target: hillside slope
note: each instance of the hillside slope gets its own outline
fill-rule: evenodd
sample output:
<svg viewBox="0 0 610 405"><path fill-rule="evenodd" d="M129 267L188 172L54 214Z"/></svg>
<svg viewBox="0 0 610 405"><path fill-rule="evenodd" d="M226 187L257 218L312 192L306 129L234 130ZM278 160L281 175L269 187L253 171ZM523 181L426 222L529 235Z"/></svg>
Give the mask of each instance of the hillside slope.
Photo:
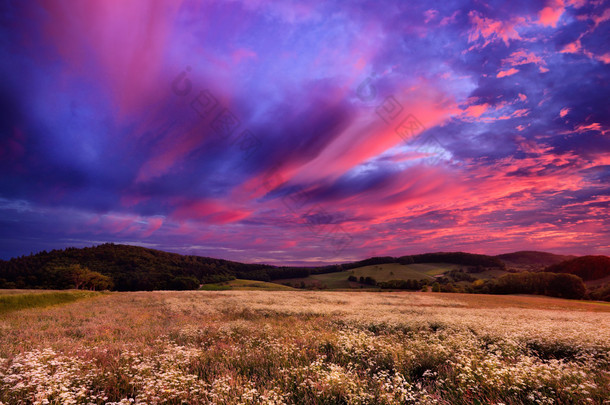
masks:
<svg viewBox="0 0 610 405"><path fill-rule="evenodd" d="M610 276L610 257L598 255L600 256L583 256L569 260L547 267L545 271L556 273L568 273L576 275L587 281L601 279Z"/></svg>
<svg viewBox="0 0 610 405"><path fill-rule="evenodd" d="M213 258L179 254L135 246L108 243L92 247L45 251L0 262L0 288L64 289L77 287L74 266L81 266L108 278L113 289L125 291L171 289L193 289L202 284L223 282L234 279L243 279L265 281L307 278L313 275L340 281L344 284L349 283L338 273L369 266L410 266L408 274L389 274L392 278L430 279L432 274L412 274L416 267L445 263L448 270L459 267L467 267L478 274L487 271L503 272L506 264L498 257L460 252L442 252L393 257L374 257L354 262L314 267L286 267L261 264L248 264ZM379 274L373 274L372 278L387 279Z"/></svg>
<svg viewBox="0 0 610 405"><path fill-rule="evenodd" d="M558 255L546 252L534 251L520 251L494 256L503 261L507 266L515 268L528 268L526 269L542 268L568 260L576 258L576 256L562 255Z"/></svg>
<svg viewBox="0 0 610 405"><path fill-rule="evenodd" d="M43 288L56 289L69 288L71 281L65 278L65 269L72 265L78 264L96 272L111 277L115 288L120 291L170 289L179 289L180 283L186 278L196 279L196 283L202 283L222 281L236 277L247 278L269 278L267 271L274 267L260 264L246 264L213 258L194 256L185 256L136 246L112 244L105 244L81 249L69 248L62 250L44 251L34 255L11 259L0 263L0 286L7 288Z"/></svg>

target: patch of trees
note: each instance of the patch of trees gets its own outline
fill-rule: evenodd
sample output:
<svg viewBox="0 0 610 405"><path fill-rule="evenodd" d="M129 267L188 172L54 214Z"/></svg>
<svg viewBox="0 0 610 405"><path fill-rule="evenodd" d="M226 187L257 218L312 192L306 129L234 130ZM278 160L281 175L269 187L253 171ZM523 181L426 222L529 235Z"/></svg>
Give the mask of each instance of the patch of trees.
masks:
<svg viewBox="0 0 610 405"><path fill-rule="evenodd" d="M362 284L370 285L372 286L376 286L377 284L376 280L374 278L369 276L365 277L361 276L358 281Z"/></svg>
<svg viewBox="0 0 610 405"><path fill-rule="evenodd" d="M445 276L450 277L452 280L457 282L462 281L467 281L472 282L476 280L476 278L460 269L455 269L445 273Z"/></svg>
<svg viewBox="0 0 610 405"><path fill-rule="evenodd" d="M481 273L487 270L484 266L478 265L476 266L468 267L467 269L468 273L471 273L476 274Z"/></svg>
<svg viewBox="0 0 610 405"><path fill-rule="evenodd" d="M409 279L407 280L391 280L384 282L378 282L376 285L383 289L389 289L412 290L420 290L429 283L424 280Z"/></svg>
<svg viewBox="0 0 610 405"><path fill-rule="evenodd" d="M600 256L584 256L569 260L556 264L550 266L545 269L546 272L561 273L568 273L576 275L586 281L599 279L610 276L610 257L598 255Z"/></svg>
<svg viewBox="0 0 610 405"><path fill-rule="evenodd" d="M72 287L76 289L101 290L107 290L113 287L112 280L107 276L95 271L90 270L77 264L75 264L63 269L56 269L58 273L64 275L68 280L72 282Z"/></svg>
<svg viewBox="0 0 610 405"><path fill-rule="evenodd" d="M607 284L593 288L589 291L587 293L585 297L588 299L602 301L610 301L610 283L607 283Z"/></svg>
<svg viewBox="0 0 610 405"><path fill-rule="evenodd" d="M5 278L0 278L0 288L33 288L56 289L83 289L95 291L112 289L113 283L111 278L100 273L89 269L78 264L72 264L67 266L47 266L42 271L45 275L44 281L39 285L22 287L21 283L10 281ZM31 274L26 280L35 281Z"/></svg>
<svg viewBox="0 0 610 405"><path fill-rule="evenodd" d="M540 272L524 272L516 273L506 274L496 279L489 280L483 283L473 283L476 292L482 293L499 294L532 294L575 299L583 298L586 292L586 288L581 278L573 274Z"/></svg>
<svg viewBox="0 0 610 405"><path fill-rule="evenodd" d="M546 252L532 251L520 251L516 252L498 255L496 257L507 263L515 265L534 267L544 267L559 263L563 261L575 258L575 256L558 255Z"/></svg>
<svg viewBox="0 0 610 405"><path fill-rule="evenodd" d="M193 277L178 276L171 280L170 285L170 290L191 290L198 289L200 285L199 280Z"/></svg>

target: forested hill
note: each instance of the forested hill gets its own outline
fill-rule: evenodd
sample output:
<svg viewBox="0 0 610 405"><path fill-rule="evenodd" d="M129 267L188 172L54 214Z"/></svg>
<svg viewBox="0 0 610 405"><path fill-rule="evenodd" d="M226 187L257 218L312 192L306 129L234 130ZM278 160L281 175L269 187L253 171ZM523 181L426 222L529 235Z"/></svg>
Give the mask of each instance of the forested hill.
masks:
<svg viewBox="0 0 610 405"><path fill-rule="evenodd" d="M599 255L597 256L584 256L565 261L548 267L546 270L547 272L562 273L568 273L576 275L587 281L601 279L610 276L610 257Z"/></svg>
<svg viewBox="0 0 610 405"><path fill-rule="evenodd" d="M509 266L520 268L525 267L534 268L538 268L538 269L576 258L576 256L563 255L559 255L546 252L534 251L520 251L516 252L494 256L504 262Z"/></svg>
<svg viewBox="0 0 610 405"><path fill-rule="evenodd" d="M504 263L495 257L458 252L434 253L397 257L375 257L357 262L317 267L281 267L262 264L248 264L206 257L177 254L135 246L114 244L103 244L98 246L85 248L68 248L61 250L46 251L5 261L0 261L0 288L37 288L58 289L71 288L78 284L87 285L87 280L102 280L101 286L121 291L172 289L188 289L195 288L201 283L209 283L238 278L267 281L278 279L305 277L309 275L341 271L374 264L391 263L400 263L405 264L442 262L485 267L504 267Z"/></svg>
<svg viewBox="0 0 610 405"><path fill-rule="evenodd" d="M0 263L0 281L19 288L66 288L71 282L69 276L64 276L66 269L73 265L79 265L112 278L114 289L126 290L181 289L182 284L188 283L188 278L195 279L199 282L212 282L221 281L236 277L244 277L259 278L273 267L259 264L246 264L213 258L194 256L188 256L135 246L112 244L104 244L87 248L69 248L61 250L45 251L33 255L16 258Z"/></svg>

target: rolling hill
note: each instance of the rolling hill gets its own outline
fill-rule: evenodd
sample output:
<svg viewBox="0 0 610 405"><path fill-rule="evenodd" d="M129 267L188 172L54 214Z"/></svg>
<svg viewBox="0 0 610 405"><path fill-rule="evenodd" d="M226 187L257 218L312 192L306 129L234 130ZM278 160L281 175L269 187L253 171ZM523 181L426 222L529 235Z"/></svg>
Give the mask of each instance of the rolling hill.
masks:
<svg viewBox="0 0 610 405"><path fill-rule="evenodd" d="M104 244L92 247L45 251L0 262L0 288L64 289L78 287L75 274L84 268L95 276L111 280L110 287L116 290L124 291L174 289L194 289L205 283L209 289L279 288L278 283L288 284L292 286L336 289L373 287L378 283L394 286L393 281L412 281L412 285L434 284L437 280L440 284L465 288L476 281L480 283L497 279L507 273L507 265L536 266L536 270L545 263L554 263L545 271L576 274L586 280L601 279L610 275L610 258L603 256L589 256L562 261L566 256L555 255L543 252L518 252L496 256L491 256L461 252L441 252L395 257L374 257L354 262L314 267L293 267L243 263L207 257L184 255L135 246L114 244ZM263 282L276 282L270 286Z"/></svg>
<svg viewBox="0 0 610 405"><path fill-rule="evenodd" d="M550 266L544 271L556 273L568 273L576 275L580 277L585 281L589 281L601 279L610 276L610 257L598 255L600 256L583 256L564 261Z"/></svg>
<svg viewBox="0 0 610 405"><path fill-rule="evenodd" d="M562 255L558 255L550 253L537 251L520 251L516 252L494 256L504 262L508 267L520 269L540 269L568 260L576 258L576 256Z"/></svg>
<svg viewBox="0 0 610 405"><path fill-rule="evenodd" d="M269 279L268 271L273 271L276 267L259 264L246 264L213 258L194 256L188 256L135 246L112 244L104 244L88 248L69 248L62 250L44 251L37 254L12 259L0 263L0 288L35 288L62 289L71 287L71 281L66 274L71 265L81 265L92 271L108 276L112 279L115 289L121 291L175 289L184 281L193 280L193 284L216 282L237 278L252 279Z"/></svg>

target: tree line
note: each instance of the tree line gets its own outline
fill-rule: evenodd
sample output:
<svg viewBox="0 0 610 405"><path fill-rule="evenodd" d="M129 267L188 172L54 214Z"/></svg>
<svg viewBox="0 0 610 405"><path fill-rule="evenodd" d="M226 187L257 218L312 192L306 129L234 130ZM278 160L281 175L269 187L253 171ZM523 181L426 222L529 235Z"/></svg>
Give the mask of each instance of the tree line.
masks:
<svg viewBox="0 0 610 405"><path fill-rule="evenodd" d="M92 279L98 278L99 282L94 283L96 289L104 287L120 291L175 289L195 289L201 284L222 282L237 278L264 281L306 277L310 275L342 271L369 265L400 262L404 263L449 262L472 265L501 267L504 263L492 257L459 252L455 253L434 253L419 255L396 257L375 257L351 263L312 267L286 266L275 266L263 264L250 264L193 255L183 255L135 246L108 243L96 246L83 248L70 248L41 252L27 256L23 256L0 262L0 288L29 288L62 289L80 287L85 289L87 284L78 283L73 276L76 271L73 266L77 265L89 272Z"/></svg>

